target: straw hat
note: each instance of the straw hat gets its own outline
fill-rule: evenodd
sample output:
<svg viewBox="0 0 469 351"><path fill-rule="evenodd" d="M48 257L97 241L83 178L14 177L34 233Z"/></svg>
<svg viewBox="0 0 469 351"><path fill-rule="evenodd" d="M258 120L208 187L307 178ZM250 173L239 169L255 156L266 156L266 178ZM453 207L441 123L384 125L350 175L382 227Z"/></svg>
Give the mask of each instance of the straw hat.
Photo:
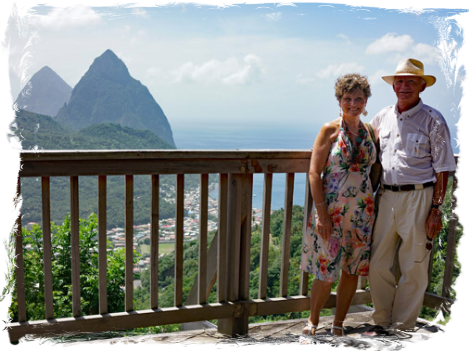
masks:
<svg viewBox="0 0 469 351"><path fill-rule="evenodd" d="M404 59L400 61L397 67L394 75L384 76L382 78L383 80L392 85L396 76L418 76L425 80L426 84L426 87L432 86L436 81L436 77L429 75L424 75L424 67L423 63L415 59L410 58Z"/></svg>

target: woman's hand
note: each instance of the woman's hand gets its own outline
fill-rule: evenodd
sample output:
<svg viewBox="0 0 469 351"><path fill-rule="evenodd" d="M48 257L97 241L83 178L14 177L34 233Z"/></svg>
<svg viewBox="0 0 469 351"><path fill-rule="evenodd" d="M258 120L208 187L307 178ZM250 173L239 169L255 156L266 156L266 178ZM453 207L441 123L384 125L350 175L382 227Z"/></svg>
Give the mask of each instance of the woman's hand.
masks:
<svg viewBox="0 0 469 351"><path fill-rule="evenodd" d="M316 225L316 231L321 238L326 241L329 241L332 231L332 223L328 214L324 216L318 216L317 222Z"/></svg>

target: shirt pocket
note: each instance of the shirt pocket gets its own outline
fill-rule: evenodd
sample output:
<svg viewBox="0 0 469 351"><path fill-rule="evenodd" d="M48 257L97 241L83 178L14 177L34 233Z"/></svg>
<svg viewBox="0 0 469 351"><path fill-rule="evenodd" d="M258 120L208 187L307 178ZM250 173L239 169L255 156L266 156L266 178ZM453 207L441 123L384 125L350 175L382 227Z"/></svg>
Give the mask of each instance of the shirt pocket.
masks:
<svg viewBox="0 0 469 351"><path fill-rule="evenodd" d="M426 135L418 133L409 133L407 137L406 148L406 154L411 157L422 158L429 154L430 148L429 138Z"/></svg>
<svg viewBox="0 0 469 351"><path fill-rule="evenodd" d="M379 136L379 142L380 150L383 151L386 149L389 143L390 135L391 135L391 131L383 132L380 131Z"/></svg>

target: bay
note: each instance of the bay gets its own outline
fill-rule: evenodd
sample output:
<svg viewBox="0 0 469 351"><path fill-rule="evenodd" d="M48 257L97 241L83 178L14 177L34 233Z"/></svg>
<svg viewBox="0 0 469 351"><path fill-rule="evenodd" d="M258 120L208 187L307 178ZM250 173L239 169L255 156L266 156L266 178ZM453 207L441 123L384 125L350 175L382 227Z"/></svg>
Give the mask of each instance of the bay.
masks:
<svg viewBox="0 0 469 351"><path fill-rule="evenodd" d="M310 150L317 132L309 130L302 130L299 128L272 128L264 129L233 127L208 127L205 126L197 128L173 128L173 135L178 149L185 150ZM284 207L285 189L285 174L274 174L272 185L272 199L271 210L277 210ZM303 206L305 197L306 174L295 174L293 204ZM253 178L253 208L261 209L263 204L263 174L255 174ZM210 196L216 199L219 191L215 188L210 191Z"/></svg>

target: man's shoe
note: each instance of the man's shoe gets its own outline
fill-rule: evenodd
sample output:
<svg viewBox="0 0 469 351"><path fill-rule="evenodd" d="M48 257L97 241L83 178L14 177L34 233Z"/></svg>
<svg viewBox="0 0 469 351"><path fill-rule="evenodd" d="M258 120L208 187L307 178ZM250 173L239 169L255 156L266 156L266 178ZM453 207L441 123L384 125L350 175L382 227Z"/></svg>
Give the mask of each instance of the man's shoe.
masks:
<svg viewBox="0 0 469 351"><path fill-rule="evenodd" d="M388 332L382 327L378 325L374 325L370 330L368 330L362 334L362 342L366 344L373 344L379 342L385 342L388 337Z"/></svg>
<svg viewBox="0 0 469 351"><path fill-rule="evenodd" d="M388 351L402 351L404 348L404 339L403 339L395 334L389 334L388 341L386 341L386 348L383 350Z"/></svg>

